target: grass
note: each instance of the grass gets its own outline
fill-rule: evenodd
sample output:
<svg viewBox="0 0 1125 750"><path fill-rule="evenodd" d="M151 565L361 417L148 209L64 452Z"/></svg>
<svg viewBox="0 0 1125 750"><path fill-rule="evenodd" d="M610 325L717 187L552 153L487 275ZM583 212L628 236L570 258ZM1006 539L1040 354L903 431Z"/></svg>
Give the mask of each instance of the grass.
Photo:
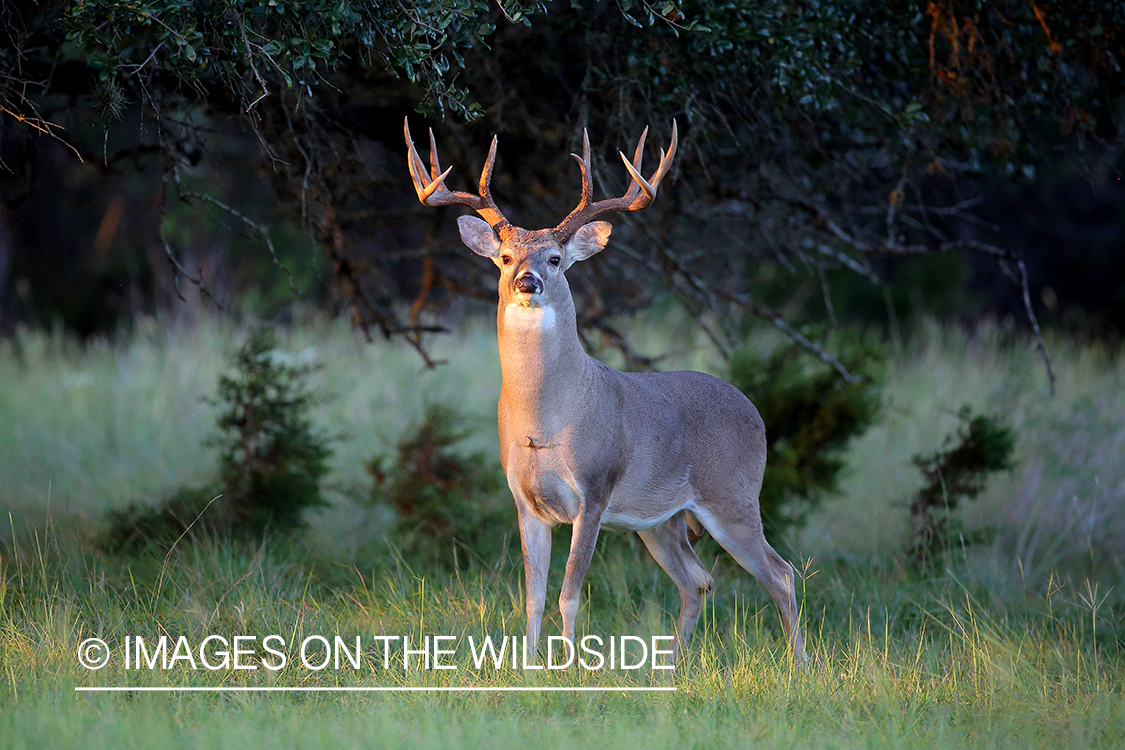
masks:
<svg viewBox="0 0 1125 750"><path fill-rule="evenodd" d="M761 588L724 556L715 564L716 592L708 598L689 656L670 679L650 672L474 670L463 642L450 672L371 669L379 650L369 645L363 670L125 670L119 659L124 636L282 635L292 645L309 636L523 635L520 560L502 556L488 566L450 578L389 555L382 537L387 521L362 502L370 487L361 465L421 415L427 399L457 401L483 425L475 447L494 451L494 401L499 381L492 333L474 327L439 344L449 366L420 374L418 360L398 345L362 345L346 327L311 319L288 333L286 347L326 362L319 385L336 395L318 414L318 425L341 434L330 480L333 508L312 516L310 532L298 540L271 539L256 548L188 536L168 556L103 557L90 542L104 510L196 481L211 471L213 458L199 443L213 425L212 407L203 402L241 331L216 321L180 328L144 324L131 336L79 345L61 335L23 333L0 347L0 504L10 519L0 551L0 736L9 747L351 746L722 747L1120 747L1125 736L1125 561L1125 392L1125 358L1110 352L1053 341L1060 395L1050 400L1034 352L988 327L969 335L935 326L890 364L885 419L852 447L844 490L790 540L806 572L800 593L812 662L799 670L789 660L774 609ZM1019 432L1017 470L992 480L968 521L1002 526L995 545L954 551L945 568L924 576L902 566L907 500L920 481L908 458L934 448L955 425L955 408L965 403L1002 414ZM587 579L579 630L604 635L670 633L678 602L674 588L633 537L604 535ZM89 685L673 685L676 693L582 694L75 694L74 686ZM88 672L75 659L79 642L95 635L109 642L117 657L102 671ZM693 366L714 367L702 350L680 341L679 358ZM557 539L552 594L557 595L565 544ZM558 633L559 617L551 613L544 634Z"/></svg>

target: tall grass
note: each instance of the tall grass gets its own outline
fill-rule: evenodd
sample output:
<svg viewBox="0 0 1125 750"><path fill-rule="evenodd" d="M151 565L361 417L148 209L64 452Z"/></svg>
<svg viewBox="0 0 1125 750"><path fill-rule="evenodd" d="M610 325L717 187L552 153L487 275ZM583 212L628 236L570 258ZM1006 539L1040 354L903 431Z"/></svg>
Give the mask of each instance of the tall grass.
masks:
<svg viewBox="0 0 1125 750"><path fill-rule="evenodd" d="M448 634L460 637L524 633L520 562L505 556L471 574L437 575L384 552L386 522L361 501L370 487L361 465L421 415L427 400L455 401L483 425L474 448L495 449L494 410L499 381L493 337L486 325L437 344L450 366L423 372L414 354L394 344L364 345L344 326L311 319L283 336L284 346L326 362L319 385L335 396L318 414L319 427L340 434L330 482L334 508L311 516L312 530L300 540L270 539L256 548L187 536L171 553L125 558L103 557L89 542L104 511L200 479L213 469L211 454L199 444L212 428L214 414L203 400L243 332L217 320L177 329L145 323L131 336L79 345L59 334L24 333L0 344L0 504L8 518L0 547L0 739L12 747L349 745L569 747L581 743L633 748L714 746L1115 747L1125 738L1125 621L1122 610L1125 468L1124 358L1108 351L1050 342L1060 376L1058 397L1050 399L1034 352L987 327L970 334L938 327L892 362L887 381L888 407L881 423L852 448L845 485L791 542L804 558L801 600L811 660L803 670L790 662L774 609L762 590L724 556L714 565L715 584L687 658L670 678L649 673L474 671L461 646L455 671L125 671L118 659L97 673L80 668L74 655L81 640L97 635L119 648L125 636L280 634L291 644L307 635ZM907 501L921 481L908 458L939 446L962 402L1000 414L1020 432L1015 472L992 480L968 520L1003 528L991 548L958 550L939 574L918 575L902 565ZM670 634L679 602L672 584L631 537L605 534L588 577L579 628L593 634ZM74 686L89 685L673 685L673 694L303 695L75 695ZM707 367L706 349L685 338L676 343L681 361ZM544 633L559 632L559 618L551 613ZM561 569L555 565L550 596L557 595Z"/></svg>
<svg viewBox="0 0 1125 750"><path fill-rule="evenodd" d="M1043 579L1059 569L1103 571L1117 578L1125 577L1125 427L1125 355L1097 346L1055 339L1049 343L1058 373L1058 395L1050 398L1042 365L1032 346L1010 343L1001 328L983 325L971 334L930 324L916 349L890 361L884 418L852 447L840 498L828 503L801 537L803 550L833 549L849 553L897 550L906 532L909 500L922 482L910 459L915 454L932 452L957 425L955 413L962 404L997 415L1017 431L1016 470L992 478L982 496L967 508L966 519L971 526L997 525L1002 529L994 553L1011 561L1011 569Z"/></svg>

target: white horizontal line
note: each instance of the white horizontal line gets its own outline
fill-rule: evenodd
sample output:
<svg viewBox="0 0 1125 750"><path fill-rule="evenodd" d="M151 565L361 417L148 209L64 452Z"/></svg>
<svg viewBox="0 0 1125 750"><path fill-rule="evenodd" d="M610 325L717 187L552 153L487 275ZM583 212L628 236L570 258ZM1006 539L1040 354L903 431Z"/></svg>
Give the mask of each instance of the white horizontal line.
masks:
<svg viewBox="0 0 1125 750"><path fill-rule="evenodd" d="M102 686L74 687L75 692L676 692L678 687L609 687L605 686L545 687L521 686L436 686L432 687L418 686L327 686L321 687L307 686Z"/></svg>

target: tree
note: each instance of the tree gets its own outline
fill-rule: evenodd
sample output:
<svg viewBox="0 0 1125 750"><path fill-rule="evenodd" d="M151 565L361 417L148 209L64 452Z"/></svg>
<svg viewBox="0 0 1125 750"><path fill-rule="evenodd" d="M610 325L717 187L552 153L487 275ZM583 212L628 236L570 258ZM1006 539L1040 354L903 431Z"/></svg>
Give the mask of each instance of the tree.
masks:
<svg viewBox="0 0 1125 750"><path fill-rule="evenodd" d="M232 118L254 147L280 206L299 221L329 261L337 291L361 327L409 340L429 364L425 336L441 328L429 313L454 296L491 297L489 272L458 249L450 217L412 212L399 131L402 118L420 105L429 115L460 180L471 181L492 131L501 135L495 192L513 217L529 226L552 225L568 211L577 194L577 174L562 157L577 147L580 126L588 125L602 165L648 122L662 130L673 116L680 118L684 145L671 187L643 218L620 217L613 252L580 270L581 329L618 345L637 368L654 365L620 335L613 320L668 292L697 319L723 354L733 351L748 318L767 320L850 379L836 358L799 332L808 319L836 320L833 292L858 278L879 287L903 260L953 251L991 263L1011 282L1011 291L989 290L1019 306L1038 339L1027 265L1017 249L1005 246L979 208L996 180L1029 180L1064 157L1099 187L1120 170L1122 69L1125 10L1117 3L934 2L870 4L848 0L784 3L744 0L655 5L574 0L568 5L506 2L496 9L472 0L390 5L309 0L100 2L47 2L2 16L12 46L0 56L0 96L9 140L36 136L63 139L79 156L108 167L147 152L159 160L167 195L228 214L273 253L270 228L226 199L192 187L188 176L232 130ZM96 110L112 115L130 106L142 110L148 128L121 154L97 154L98 135L119 127L108 121L77 127ZM206 287L206 277L186 266L163 234L159 244L175 276ZM623 186L624 172L599 165L597 179L607 194ZM22 168L9 145L4 160L17 176ZM809 287L820 292L798 306L790 300Z"/></svg>

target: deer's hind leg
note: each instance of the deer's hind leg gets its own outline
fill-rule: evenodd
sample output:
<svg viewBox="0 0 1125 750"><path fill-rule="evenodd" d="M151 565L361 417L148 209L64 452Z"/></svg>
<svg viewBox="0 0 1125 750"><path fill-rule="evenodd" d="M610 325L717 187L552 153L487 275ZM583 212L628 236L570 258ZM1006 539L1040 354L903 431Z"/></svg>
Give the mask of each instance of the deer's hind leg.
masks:
<svg viewBox="0 0 1125 750"><path fill-rule="evenodd" d="M687 524L684 513L680 512L667 521L647 530L639 531L638 534L656 561L675 583L680 593L681 608L677 623L677 636L674 657L678 662L681 649L687 646L697 621L701 607L703 594L711 591L713 587L712 578L695 553L689 541Z"/></svg>
<svg viewBox="0 0 1125 750"><path fill-rule="evenodd" d="M733 558L764 585L779 609L795 659L802 663L805 657L799 622L795 591L795 571L769 544L765 538L757 503L714 503L695 508L694 513L706 529Z"/></svg>

